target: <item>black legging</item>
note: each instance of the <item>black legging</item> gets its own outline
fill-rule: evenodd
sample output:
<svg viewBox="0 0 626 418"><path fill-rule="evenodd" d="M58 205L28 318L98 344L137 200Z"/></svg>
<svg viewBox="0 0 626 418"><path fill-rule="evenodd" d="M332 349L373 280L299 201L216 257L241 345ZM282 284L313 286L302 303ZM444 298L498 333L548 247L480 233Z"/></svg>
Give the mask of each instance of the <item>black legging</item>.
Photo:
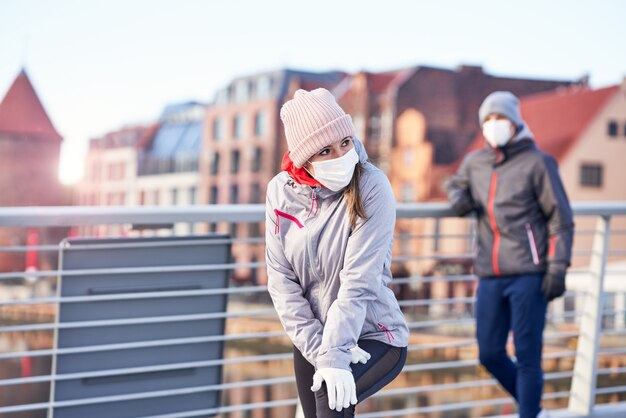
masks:
<svg viewBox="0 0 626 418"><path fill-rule="evenodd" d="M358 346L372 355L366 364L351 364L352 373L355 379L357 395L357 399L359 403L381 389L393 380L401 371L406 361L407 351L406 347L399 348L374 340L358 340ZM322 383L322 388L316 392L311 391L315 369L302 355L298 349L294 346L294 365L298 394L306 418L343 418L354 417L355 411L355 405L345 408L340 412L329 409L326 383Z"/></svg>

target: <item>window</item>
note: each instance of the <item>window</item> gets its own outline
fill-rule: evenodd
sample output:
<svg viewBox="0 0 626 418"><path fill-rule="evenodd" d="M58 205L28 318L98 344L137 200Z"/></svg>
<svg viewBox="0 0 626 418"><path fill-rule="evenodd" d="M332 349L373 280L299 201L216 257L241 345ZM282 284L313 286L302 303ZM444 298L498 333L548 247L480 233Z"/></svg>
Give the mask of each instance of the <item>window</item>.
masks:
<svg viewBox="0 0 626 418"><path fill-rule="evenodd" d="M233 123L233 137L236 139L241 139L243 135L244 131L244 116L239 114L235 116Z"/></svg>
<svg viewBox="0 0 626 418"><path fill-rule="evenodd" d="M221 139L222 137L222 126L221 121L219 118L215 118L213 122L213 139L217 141Z"/></svg>
<svg viewBox="0 0 626 418"><path fill-rule="evenodd" d="M239 190L238 185L231 185L230 203L233 204L238 204L239 202Z"/></svg>
<svg viewBox="0 0 626 418"><path fill-rule="evenodd" d="M145 205L146 203L146 192L147 191L144 190L140 191L139 200L139 205Z"/></svg>
<svg viewBox="0 0 626 418"><path fill-rule="evenodd" d="M235 101L238 103L243 103L247 101L249 97L249 82L245 80L241 80L236 83L235 90Z"/></svg>
<svg viewBox="0 0 626 418"><path fill-rule="evenodd" d="M418 199L416 199L416 198L413 184L408 183L404 183L402 187L402 202L412 202Z"/></svg>
<svg viewBox="0 0 626 418"><path fill-rule="evenodd" d="M271 79L266 76L259 78L257 82L256 89L256 97L258 100L262 100L266 99L270 97L271 85Z"/></svg>
<svg viewBox="0 0 626 418"><path fill-rule="evenodd" d="M608 126L608 135L612 137L616 137L618 134L618 125L616 121L609 121Z"/></svg>
<svg viewBox="0 0 626 418"><path fill-rule="evenodd" d="M353 124L355 128L356 137L361 139L364 138L366 129L365 118L362 114L358 113L353 116Z"/></svg>
<svg viewBox="0 0 626 418"><path fill-rule="evenodd" d="M218 190L219 190L217 186L211 186L209 194L210 195L210 199L209 203L212 204L217 204L218 202L218 196L219 198Z"/></svg>
<svg viewBox="0 0 626 418"><path fill-rule="evenodd" d="M260 111L256 113L255 118L254 132L256 137L262 137L264 133L265 127L265 115L264 113Z"/></svg>
<svg viewBox="0 0 626 418"><path fill-rule="evenodd" d="M602 186L603 168L601 164L582 164L580 172L580 185L587 186L600 187Z"/></svg>
<svg viewBox="0 0 626 418"><path fill-rule="evenodd" d="M196 204L196 198L197 190L195 186L193 186L189 188L189 204L192 205Z"/></svg>
<svg viewBox="0 0 626 418"><path fill-rule="evenodd" d="M230 172L234 174L239 172L240 156L240 151L238 150L233 150L231 154L231 163Z"/></svg>
<svg viewBox="0 0 626 418"><path fill-rule="evenodd" d="M260 171L261 167L262 153L262 149L258 147L254 149L254 152L252 166L252 171L256 173Z"/></svg>
<svg viewBox="0 0 626 418"><path fill-rule="evenodd" d="M175 188L171 190L171 204L173 205L177 205L178 203L178 189Z"/></svg>
<svg viewBox="0 0 626 418"><path fill-rule="evenodd" d="M158 190L154 190L153 193L153 199L152 204L155 205L159 205L160 195L160 191Z"/></svg>
<svg viewBox="0 0 626 418"><path fill-rule="evenodd" d="M367 132L367 140L374 141L379 140L380 138L380 117L378 116L372 116L371 118L370 116Z"/></svg>
<svg viewBox="0 0 626 418"><path fill-rule="evenodd" d="M261 233L260 224L257 222L253 223L250 223L249 226L249 236L253 238L257 238L261 236Z"/></svg>
<svg viewBox="0 0 626 418"><path fill-rule="evenodd" d="M211 155L210 160L210 165L209 169L211 175L217 175L219 171L220 155L217 151L213 151Z"/></svg>
<svg viewBox="0 0 626 418"><path fill-rule="evenodd" d="M250 203L261 203L261 192L259 183L255 183L251 185Z"/></svg>

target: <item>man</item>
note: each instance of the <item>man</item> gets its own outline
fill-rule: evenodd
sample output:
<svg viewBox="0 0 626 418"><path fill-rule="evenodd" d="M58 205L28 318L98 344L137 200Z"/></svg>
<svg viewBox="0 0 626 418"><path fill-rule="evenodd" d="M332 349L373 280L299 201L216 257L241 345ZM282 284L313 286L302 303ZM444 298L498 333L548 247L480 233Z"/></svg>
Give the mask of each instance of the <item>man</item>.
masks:
<svg viewBox="0 0 626 418"><path fill-rule="evenodd" d="M521 116L518 99L512 93L500 91L490 94L480 106L479 119L488 146L466 155L457 173L448 184L448 197L454 211L461 217L475 210L478 222L478 251L475 263L475 273L480 277L476 306L477 335L480 362L518 402L520 418L546 417L547 413L540 408L543 388L543 373L541 365L542 341L547 303L565 292L565 273L570 264L573 233L572 212L553 157L538 149L531 132ZM510 329L513 333L516 359L514 363L506 354L506 343Z"/></svg>

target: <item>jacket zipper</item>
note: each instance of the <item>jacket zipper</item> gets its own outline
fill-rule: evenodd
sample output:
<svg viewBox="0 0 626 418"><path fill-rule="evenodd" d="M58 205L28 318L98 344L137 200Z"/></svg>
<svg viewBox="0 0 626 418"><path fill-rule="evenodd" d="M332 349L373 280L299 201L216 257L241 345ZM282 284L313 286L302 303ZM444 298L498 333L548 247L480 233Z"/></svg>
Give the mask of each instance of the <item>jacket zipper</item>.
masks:
<svg viewBox="0 0 626 418"><path fill-rule="evenodd" d="M317 198L315 191L314 190L312 195L311 202L311 208L307 218L311 216L312 212L314 217L315 215L316 217L319 207L319 206ZM315 212L313 213L314 208L315 208Z"/></svg>
<svg viewBox="0 0 626 418"><path fill-rule="evenodd" d="M489 195L488 204L488 209L487 207L491 227L494 235L494 239L492 253L492 264L494 275L499 276L500 272L498 258L499 253L500 237L500 232L498 228L495 216L494 208L495 204L495 195L497 187L498 177L497 173L494 168L494 170L492 174Z"/></svg>
<svg viewBox="0 0 626 418"><path fill-rule="evenodd" d="M539 258L535 240L533 232L531 228L530 223L526 223L526 230L529 242L529 243L534 265L538 265L540 261Z"/></svg>
<svg viewBox="0 0 626 418"><path fill-rule="evenodd" d="M314 267L314 263L315 259L314 260L313 253L311 243L310 228L307 228L307 248L309 255L310 260L311 268L317 280L321 283L321 279L316 270ZM317 201L316 191L314 187L312 193L312 197L313 203ZM313 209L313 205L311 209L312 210Z"/></svg>

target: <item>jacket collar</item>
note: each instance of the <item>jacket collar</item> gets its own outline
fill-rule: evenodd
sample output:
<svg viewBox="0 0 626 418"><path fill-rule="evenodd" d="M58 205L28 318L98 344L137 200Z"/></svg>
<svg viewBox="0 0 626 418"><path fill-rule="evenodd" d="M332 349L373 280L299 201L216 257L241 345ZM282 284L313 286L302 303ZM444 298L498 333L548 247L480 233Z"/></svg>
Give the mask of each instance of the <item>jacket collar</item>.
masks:
<svg viewBox="0 0 626 418"><path fill-rule="evenodd" d="M527 151L532 149L536 149L536 145L534 141L530 137L518 139L508 144L503 147L493 148L488 146L494 159L493 164L496 165L500 165L519 154Z"/></svg>

